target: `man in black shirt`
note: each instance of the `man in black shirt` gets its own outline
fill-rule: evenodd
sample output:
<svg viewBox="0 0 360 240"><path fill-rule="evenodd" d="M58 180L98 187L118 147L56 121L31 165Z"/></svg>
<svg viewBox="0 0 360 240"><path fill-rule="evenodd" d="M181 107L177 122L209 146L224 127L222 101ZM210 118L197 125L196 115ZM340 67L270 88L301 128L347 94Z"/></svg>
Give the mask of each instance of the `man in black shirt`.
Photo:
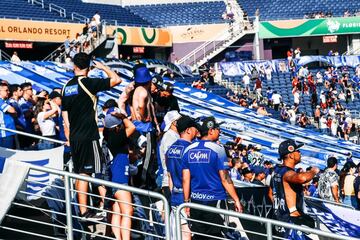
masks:
<svg viewBox="0 0 360 240"><path fill-rule="evenodd" d="M155 111L157 119L159 123L163 122L163 119L167 112L174 110L179 111L181 111L180 110L177 99L173 94L174 87L172 83L167 82L167 83L162 84L162 89L155 94L154 93L153 99L155 107Z"/></svg>
<svg viewBox="0 0 360 240"><path fill-rule="evenodd" d="M85 53L79 53L74 56L74 71L75 77L67 82L64 87L62 92L64 128L67 139L70 146L73 159L75 173L88 176L101 172L101 149L99 143L99 134L97 124L97 116L96 114L97 102L96 93L107 90L121 83L120 77L106 66L99 62L93 60L93 66L105 72L109 77L105 79L87 77L89 70L91 58ZM75 186L78 193L78 202L81 216L89 219L92 214L86 209L87 202L88 182L77 180Z"/></svg>
<svg viewBox="0 0 360 240"><path fill-rule="evenodd" d="M298 144L293 140L290 139L280 143L278 151L283 164L275 167L271 185L272 189L275 219L300 225L305 225L312 228L315 228L314 220L304 213L303 183L304 184L311 181L315 175L319 172L319 168L313 166L309 171L298 173L294 170L296 165L301 162L301 154L299 148L304 144ZM285 238L292 234L297 234L290 231L285 231Z"/></svg>

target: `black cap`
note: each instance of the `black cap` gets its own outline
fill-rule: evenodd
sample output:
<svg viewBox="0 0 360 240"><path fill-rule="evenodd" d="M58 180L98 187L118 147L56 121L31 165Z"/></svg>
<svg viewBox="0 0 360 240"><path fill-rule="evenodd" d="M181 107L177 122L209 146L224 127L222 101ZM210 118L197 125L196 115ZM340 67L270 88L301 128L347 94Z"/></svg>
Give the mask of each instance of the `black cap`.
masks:
<svg viewBox="0 0 360 240"><path fill-rule="evenodd" d="M49 95L49 99L53 99L57 97L62 98L62 96L59 92L55 91L52 91Z"/></svg>
<svg viewBox="0 0 360 240"><path fill-rule="evenodd" d="M297 142L291 139L284 141L281 143L280 144L278 150L280 157L281 158L282 158L286 155L290 153L294 152L305 144L301 143L298 144Z"/></svg>
<svg viewBox="0 0 360 240"><path fill-rule="evenodd" d="M195 121L195 120L188 116L182 116L181 118L177 120L177 122L176 126L179 133L181 133L187 129L192 127L199 128L199 126Z"/></svg>
<svg viewBox="0 0 360 240"><path fill-rule="evenodd" d="M208 117L206 118L202 121L202 123L200 128L201 134L202 135L206 135L209 130L211 129L215 129L220 127L220 124L215 121L217 120L213 117Z"/></svg>
<svg viewBox="0 0 360 240"><path fill-rule="evenodd" d="M167 82L163 84L163 90L169 92L173 92L174 88L173 84L169 82Z"/></svg>
<svg viewBox="0 0 360 240"><path fill-rule="evenodd" d="M158 87L162 87L163 83L163 78L159 75L154 75L152 79L152 83L154 84Z"/></svg>

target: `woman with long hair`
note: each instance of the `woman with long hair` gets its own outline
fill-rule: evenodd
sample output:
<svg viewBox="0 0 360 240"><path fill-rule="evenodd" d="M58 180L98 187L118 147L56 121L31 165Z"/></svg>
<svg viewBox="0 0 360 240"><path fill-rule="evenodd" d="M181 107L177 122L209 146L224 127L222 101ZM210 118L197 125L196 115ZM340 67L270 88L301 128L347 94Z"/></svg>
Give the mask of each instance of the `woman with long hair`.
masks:
<svg viewBox="0 0 360 240"><path fill-rule="evenodd" d="M53 119L60 111L59 107L53 102L47 99L43 98L39 98L35 106L34 114L42 136L56 139L56 124L54 120ZM49 149L55 147L56 145L55 143L45 140L41 140L38 145L38 149Z"/></svg>
<svg viewBox="0 0 360 240"><path fill-rule="evenodd" d="M344 196L343 203L350 206L355 207L353 208L357 209L357 200L355 195L354 182L355 178L356 178L355 174L356 170L356 166L355 163L351 162L347 162L346 165L347 165L345 171L347 173L344 179L344 183L343 190Z"/></svg>

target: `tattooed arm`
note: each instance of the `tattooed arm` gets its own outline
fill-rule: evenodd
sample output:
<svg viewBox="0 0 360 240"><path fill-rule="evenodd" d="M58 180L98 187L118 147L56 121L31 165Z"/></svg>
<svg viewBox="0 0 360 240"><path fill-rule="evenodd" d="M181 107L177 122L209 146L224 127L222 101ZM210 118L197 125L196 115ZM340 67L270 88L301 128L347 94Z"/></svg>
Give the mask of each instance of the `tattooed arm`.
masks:
<svg viewBox="0 0 360 240"><path fill-rule="evenodd" d="M231 197L235 202L235 207L236 211L241 212L242 212L243 208L237 195L235 188L227 170L219 170L219 174L221 179L222 184Z"/></svg>

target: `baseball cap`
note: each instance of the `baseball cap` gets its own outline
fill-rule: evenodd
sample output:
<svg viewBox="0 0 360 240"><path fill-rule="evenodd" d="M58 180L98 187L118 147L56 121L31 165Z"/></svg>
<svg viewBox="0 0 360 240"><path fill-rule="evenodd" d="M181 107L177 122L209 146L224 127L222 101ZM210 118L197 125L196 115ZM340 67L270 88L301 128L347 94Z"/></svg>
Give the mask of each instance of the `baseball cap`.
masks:
<svg viewBox="0 0 360 240"><path fill-rule="evenodd" d="M142 66L134 67L134 79L135 83L146 83L152 80L152 75L151 77L149 69L144 65L140 65Z"/></svg>
<svg viewBox="0 0 360 240"><path fill-rule="evenodd" d="M199 128L199 126L195 121L195 120L190 117L185 115L185 116L180 117L177 121L177 124L176 124L178 132L181 133L187 129L192 127Z"/></svg>
<svg viewBox="0 0 360 240"><path fill-rule="evenodd" d="M256 175L257 175L261 173L265 173L265 169L263 167L257 166L253 169L253 170Z"/></svg>
<svg viewBox="0 0 360 240"><path fill-rule="evenodd" d="M181 118L181 116L178 111L174 110L167 112L165 116L164 117L164 121L165 125L164 132L168 131L169 130L172 123L177 120Z"/></svg>
<svg viewBox="0 0 360 240"><path fill-rule="evenodd" d="M279 145L278 152L280 156L280 158L282 158L286 155L293 152L303 146L305 144L301 143L297 144L295 140L290 139L285 141L284 141Z"/></svg>
<svg viewBox="0 0 360 240"><path fill-rule="evenodd" d="M62 96L59 92L55 91L52 91L49 95L49 99L53 99L58 98L56 97L62 98Z"/></svg>
<svg viewBox="0 0 360 240"><path fill-rule="evenodd" d="M154 75L152 79L152 83L154 84L158 87L162 87L163 83L163 78L159 75Z"/></svg>
<svg viewBox="0 0 360 240"><path fill-rule="evenodd" d="M111 114L111 113L119 111L119 109L114 107L111 107L107 112L104 119L104 127L107 128L112 128L117 126L121 124L122 122L123 121L119 118Z"/></svg>
<svg viewBox="0 0 360 240"><path fill-rule="evenodd" d="M169 82L167 82L163 84L163 90L169 92L173 92L174 88L173 84Z"/></svg>
<svg viewBox="0 0 360 240"><path fill-rule="evenodd" d="M203 120L200 128L201 132L202 135L206 134L210 129L215 129L220 127L220 124L215 121L217 120L213 117L208 117Z"/></svg>

